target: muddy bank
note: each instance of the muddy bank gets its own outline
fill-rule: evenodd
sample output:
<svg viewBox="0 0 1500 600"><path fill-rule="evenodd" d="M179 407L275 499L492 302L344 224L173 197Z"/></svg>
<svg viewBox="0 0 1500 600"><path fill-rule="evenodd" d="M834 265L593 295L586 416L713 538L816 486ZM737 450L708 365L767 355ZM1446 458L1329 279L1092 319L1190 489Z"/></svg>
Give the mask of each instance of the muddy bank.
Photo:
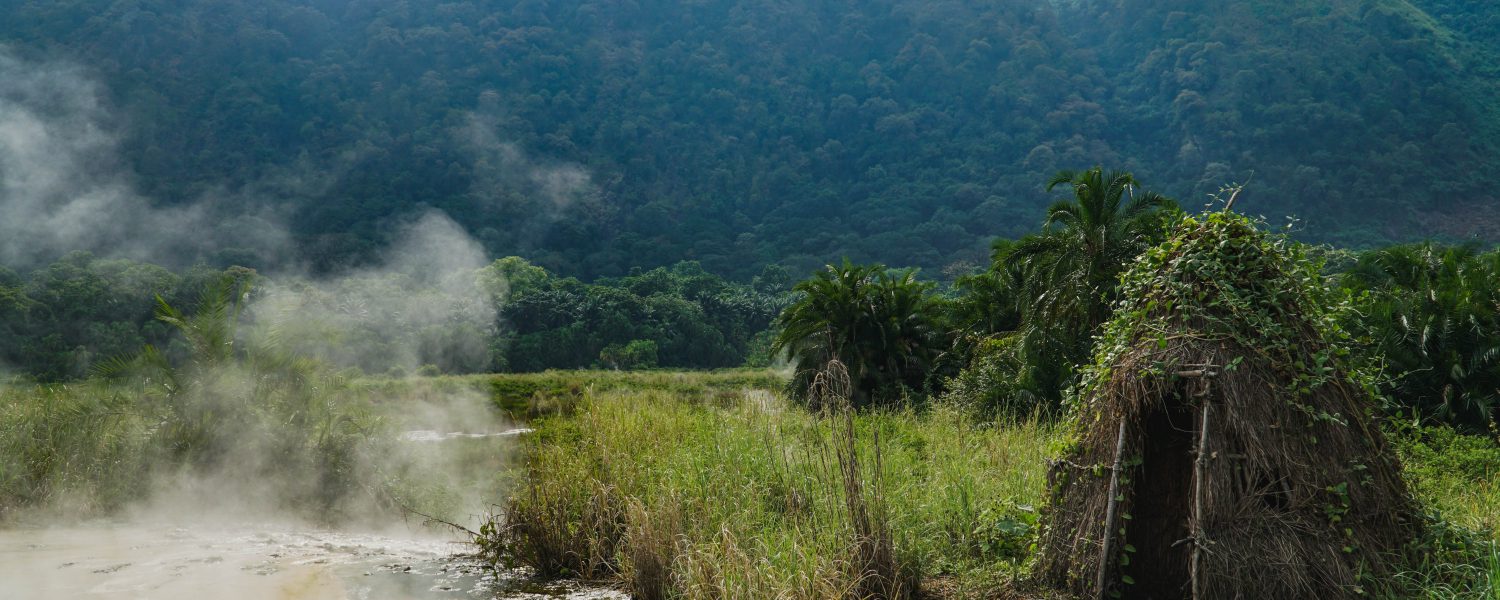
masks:
<svg viewBox="0 0 1500 600"><path fill-rule="evenodd" d="M471 547L459 540L415 532L411 535L354 533L278 526L178 527L167 524L100 524L62 528L0 530L0 595L9 600L55 600L92 597L118 599L193 600L210 597L226 600L349 600L471 598L519 599L523 598L624 599L624 594L572 585L538 587L527 582L523 572L494 572L467 555Z"/></svg>

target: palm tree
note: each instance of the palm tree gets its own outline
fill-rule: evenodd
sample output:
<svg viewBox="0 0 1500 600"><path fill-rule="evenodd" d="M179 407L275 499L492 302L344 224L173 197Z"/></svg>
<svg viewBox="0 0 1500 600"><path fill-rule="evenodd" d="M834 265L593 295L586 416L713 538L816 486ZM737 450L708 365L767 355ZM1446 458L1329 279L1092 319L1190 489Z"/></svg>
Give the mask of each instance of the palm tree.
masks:
<svg viewBox="0 0 1500 600"><path fill-rule="evenodd" d="M1048 192L1064 184L1072 191L1070 197L1058 200L1049 208L1042 232L1022 238L1003 259L1008 267L1018 273L1022 281L1023 349L1028 363L1042 370L1035 374L1042 395L1059 398L1072 367L1089 357L1091 334L1108 319L1121 273L1136 256L1164 239L1166 216L1177 208L1175 202L1157 193L1137 190L1138 184L1130 173L1095 168L1080 172L1062 170L1046 183Z"/></svg>
<svg viewBox="0 0 1500 600"><path fill-rule="evenodd" d="M1019 297L1023 287L1023 278L1020 270L1011 265L1008 259L1017 242L1001 238L992 242L991 265L986 271L957 278L953 285L957 295L950 308L959 343L968 344L1002 333L1012 332L1020 327L1021 318Z"/></svg>
<svg viewBox="0 0 1500 600"><path fill-rule="evenodd" d="M1372 350L1382 357L1394 378L1388 390L1399 411L1413 411L1420 417L1437 419L1473 433L1481 433L1500 419L1500 289L1500 253L1481 254L1473 244L1447 247L1428 243L1389 247L1365 253L1344 277L1345 286L1356 292L1370 291L1370 300L1354 326L1373 341Z"/></svg>
<svg viewBox="0 0 1500 600"><path fill-rule="evenodd" d="M906 391L921 388L929 367L944 346L939 324L941 312L939 302L932 293L932 284L918 281L912 271L891 272L882 265L853 265L847 259L839 266L830 265L793 289L799 297L778 319L780 331L772 350L777 353L785 352L798 365L789 389L794 397L807 399L806 392L817 372L835 358L846 366L853 389L851 401L856 407L896 400Z"/></svg>
<svg viewBox="0 0 1500 600"><path fill-rule="evenodd" d="M1176 209L1175 203L1162 195L1147 191L1136 192L1137 183L1131 174L1097 167L1083 172L1060 171L1047 183L1048 192L1065 183L1071 188L1072 197L1056 201L1048 210L1042 233L1024 238L1006 259L1026 271L1036 314L1049 322L1076 322L1091 328L1102 324L1107 318L1118 278L1130 261L1163 238L1162 216L1166 209Z"/></svg>

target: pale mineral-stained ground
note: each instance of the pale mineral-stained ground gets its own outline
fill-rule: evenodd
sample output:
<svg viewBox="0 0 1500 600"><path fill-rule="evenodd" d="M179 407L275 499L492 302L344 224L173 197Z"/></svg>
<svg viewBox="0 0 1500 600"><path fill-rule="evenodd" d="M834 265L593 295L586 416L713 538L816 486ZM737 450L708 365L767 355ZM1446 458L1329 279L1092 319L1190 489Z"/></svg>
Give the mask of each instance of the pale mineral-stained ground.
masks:
<svg viewBox="0 0 1500 600"><path fill-rule="evenodd" d="M447 538L415 529L411 532L355 533L278 525L206 526L183 527L165 523L97 523L64 527L0 530L0 598L7 600L55 600L85 598L172 600L333 600L525 598L624 599L624 594L569 584L541 586L527 583L523 573L490 570L468 555L472 548L451 536Z"/></svg>

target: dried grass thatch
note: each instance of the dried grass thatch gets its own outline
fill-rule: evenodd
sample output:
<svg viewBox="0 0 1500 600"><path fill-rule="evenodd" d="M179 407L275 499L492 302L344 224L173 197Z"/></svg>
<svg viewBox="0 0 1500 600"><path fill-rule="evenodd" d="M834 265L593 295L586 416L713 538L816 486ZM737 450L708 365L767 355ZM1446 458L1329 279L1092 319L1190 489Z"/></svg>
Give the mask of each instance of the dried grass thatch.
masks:
<svg viewBox="0 0 1500 600"><path fill-rule="evenodd" d="M1125 276L1123 300L1100 342L1096 363L1087 372L1075 404L1076 438L1050 472L1050 498L1035 571L1040 582L1085 597L1168 598L1341 598L1358 596L1391 570L1397 554L1420 527L1398 465L1373 419L1371 390L1347 364L1347 353L1314 264L1296 246L1264 233L1243 217L1215 212L1200 219L1185 219L1168 242L1150 252Z"/></svg>

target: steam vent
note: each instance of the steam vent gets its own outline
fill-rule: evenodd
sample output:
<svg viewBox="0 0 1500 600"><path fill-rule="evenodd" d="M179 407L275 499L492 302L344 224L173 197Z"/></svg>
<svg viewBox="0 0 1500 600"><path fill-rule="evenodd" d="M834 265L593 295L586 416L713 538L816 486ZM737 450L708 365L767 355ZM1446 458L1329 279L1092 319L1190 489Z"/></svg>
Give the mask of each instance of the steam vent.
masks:
<svg viewBox="0 0 1500 600"><path fill-rule="evenodd" d="M1050 504L1045 513L1036 574L1041 583L1066 589L1084 598L1214 599L1229 598L1355 598L1393 568L1392 558L1420 527L1393 452L1372 420L1373 399L1350 368L1325 303L1317 303L1318 275L1298 250L1230 212L1184 219L1167 242L1147 253L1124 277L1122 304L1106 330L1078 395L1073 439L1049 472Z"/></svg>

